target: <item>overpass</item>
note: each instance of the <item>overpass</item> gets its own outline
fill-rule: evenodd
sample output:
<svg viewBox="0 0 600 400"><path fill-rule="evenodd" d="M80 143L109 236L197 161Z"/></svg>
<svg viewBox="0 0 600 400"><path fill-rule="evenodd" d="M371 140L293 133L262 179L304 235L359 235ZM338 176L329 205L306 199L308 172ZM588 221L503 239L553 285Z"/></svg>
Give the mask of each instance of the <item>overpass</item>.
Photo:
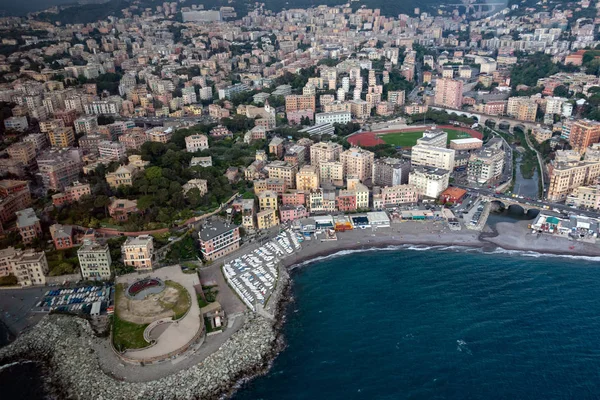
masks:
<svg viewBox="0 0 600 400"><path fill-rule="evenodd" d="M489 122L494 123L498 127L501 125L510 127L508 131L512 133L515 128L518 128L525 132L529 129L535 128L538 124L519 120L506 116L490 115L481 113L466 111L444 107L438 106L431 106L430 109L447 112L449 114L454 114L465 117L476 119L480 125L485 125Z"/></svg>

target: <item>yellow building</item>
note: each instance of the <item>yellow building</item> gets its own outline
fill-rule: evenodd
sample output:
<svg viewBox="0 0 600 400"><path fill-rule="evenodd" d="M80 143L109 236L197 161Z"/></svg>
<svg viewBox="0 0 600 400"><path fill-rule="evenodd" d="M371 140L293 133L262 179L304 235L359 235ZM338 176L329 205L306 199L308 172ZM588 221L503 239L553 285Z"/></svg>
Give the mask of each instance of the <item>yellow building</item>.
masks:
<svg viewBox="0 0 600 400"><path fill-rule="evenodd" d="M153 237L148 235L143 235L136 237L128 237L122 246L122 253L124 265L133 267L137 270L151 270L153 266L154 252L153 241Z"/></svg>
<svg viewBox="0 0 600 400"><path fill-rule="evenodd" d="M64 148L69 147L74 145L75 141L75 136L74 131L72 127L60 127L52 130L48 132L48 136L52 147L60 148Z"/></svg>
<svg viewBox="0 0 600 400"><path fill-rule="evenodd" d="M278 209L278 197L276 193L272 191L267 190L262 192L258 195L259 203L259 207L261 211L269 209L276 210Z"/></svg>
<svg viewBox="0 0 600 400"><path fill-rule="evenodd" d="M317 189L320 185L318 172L316 166L304 165L296 175L296 190L313 190Z"/></svg>
<svg viewBox="0 0 600 400"><path fill-rule="evenodd" d="M275 226L279 225L279 220L277 216L277 212L273 209L269 209L262 211L257 214L257 225L258 229L268 229Z"/></svg>
<svg viewBox="0 0 600 400"><path fill-rule="evenodd" d="M576 188L593 184L600 175L600 161L558 161L554 160L548 167L550 178L547 200L552 201L561 201L566 199Z"/></svg>
<svg viewBox="0 0 600 400"><path fill-rule="evenodd" d="M134 176L137 171L136 167L129 165L122 165L114 172L106 174L106 180L110 187L117 188L122 185L123 186L132 186Z"/></svg>

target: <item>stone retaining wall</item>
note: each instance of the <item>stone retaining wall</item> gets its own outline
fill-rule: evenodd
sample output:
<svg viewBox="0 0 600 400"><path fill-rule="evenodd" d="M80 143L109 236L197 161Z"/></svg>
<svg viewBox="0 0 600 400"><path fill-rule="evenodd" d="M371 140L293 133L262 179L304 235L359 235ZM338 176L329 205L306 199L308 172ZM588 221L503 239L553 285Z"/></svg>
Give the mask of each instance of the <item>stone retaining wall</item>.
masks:
<svg viewBox="0 0 600 400"><path fill-rule="evenodd" d="M59 315L47 315L37 326L7 347L0 349L0 365L20 360L45 360L49 378L58 388L57 398L100 399L136 399L153 400L201 398L206 399L216 399L232 391L237 380L265 371L269 362L276 353L277 332L271 322L252 313L247 313L245 325L216 351L199 364L164 378L148 382L125 382L117 380L104 373L93 350L92 342L104 340L95 337L87 321L74 317Z"/></svg>

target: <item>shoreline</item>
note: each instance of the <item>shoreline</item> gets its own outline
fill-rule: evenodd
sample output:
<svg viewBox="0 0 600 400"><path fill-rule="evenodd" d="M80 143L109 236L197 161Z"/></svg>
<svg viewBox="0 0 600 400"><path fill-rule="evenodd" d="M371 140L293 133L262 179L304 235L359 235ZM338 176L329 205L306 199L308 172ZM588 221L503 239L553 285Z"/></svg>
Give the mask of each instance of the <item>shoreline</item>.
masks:
<svg viewBox="0 0 600 400"><path fill-rule="evenodd" d="M519 252L525 255L531 252L544 256L583 257L600 257L600 246L545 236L534 236L525 228L527 222L500 223L493 229L487 228L484 232L463 230L451 232L439 222L429 224L405 222L376 230L362 230L339 233L336 241L306 240L302 242L302 250L281 260L279 284L266 308L275 316L272 320L256 315L249 315L242 328L228 339L221 348L197 365L162 378L145 382L124 381L106 374L99 364L90 341L98 340L85 320L70 316L48 315L35 327L0 350L0 365L18 361L36 360L41 363L42 384L53 394L59 394L61 398L128 398L135 393L142 394L148 399L191 398L200 397L209 399L229 398L255 378L267 374L276 358L286 347L283 331L287 318L287 307L293 299L291 271L326 257L344 256L345 252L388 251L408 249L412 246L427 246L442 250L452 246L479 249L484 252L500 249ZM240 358L240 354L249 349L253 356ZM213 369L213 375L207 375L207 365ZM214 374L221 367L224 371Z"/></svg>

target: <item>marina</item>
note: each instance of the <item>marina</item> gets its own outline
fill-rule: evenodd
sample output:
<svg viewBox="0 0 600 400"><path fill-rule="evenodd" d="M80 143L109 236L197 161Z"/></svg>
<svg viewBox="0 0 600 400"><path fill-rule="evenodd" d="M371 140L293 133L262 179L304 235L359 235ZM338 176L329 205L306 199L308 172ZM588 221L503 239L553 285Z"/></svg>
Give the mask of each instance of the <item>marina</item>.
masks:
<svg viewBox="0 0 600 400"><path fill-rule="evenodd" d="M301 249L300 243L303 239L301 235L288 229L260 247L224 265L223 272L228 283L249 308L256 312L258 306L264 307L277 283L279 262L286 257Z"/></svg>

